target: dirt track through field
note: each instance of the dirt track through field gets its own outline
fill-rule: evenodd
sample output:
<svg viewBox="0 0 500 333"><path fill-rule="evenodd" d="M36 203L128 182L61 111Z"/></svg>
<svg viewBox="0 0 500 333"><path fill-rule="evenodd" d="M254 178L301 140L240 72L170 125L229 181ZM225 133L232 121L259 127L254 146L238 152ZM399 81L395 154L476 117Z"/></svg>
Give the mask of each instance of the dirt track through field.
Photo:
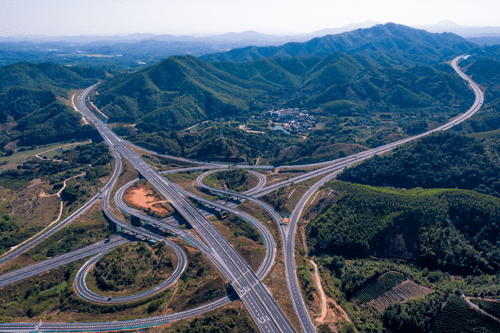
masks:
<svg viewBox="0 0 500 333"><path fill-rule="evenodd" d="M40 232L19 244L15 246L11 247L11 249L5 253L3 254L5 255L16 249L20 246L24 244L41 235L48 230L56 223L61 219L63 211L64 205L63 201L61 199L60 203L59 214L56 220L52 221L49 225L42 230ZM60 199L60 195L65 188L67 184L67 181L81 176L85 176L86 172L82 173L64 180L63 185L63 187L56 193L52 195L40 195L43 196L58 196Z"/></svg>
<svg viewBox="0 0 500 333"><path fill-rule="evenodd" d="M314 266L315 270L314 276L316 281L317 289L319 293L321 301L321 309L320 316L316 318L317 321L321 323L323 322L327 314L327 300L326 296L322 287L321 281L316 263L312 260L310 260L310 263Z"/></svg>
<svg viewBox="0 0 500 333"><path fill-rule="evenodd" d="M315 270L314 277L316 287L321 300L320 315L314 319L320 325L326 322L330 325L334 325L343 321L347 322L352 323L346 312L339 306L335 300L326 296L323 289L317 265L313 260L310 260L310 263L314 266ZM327 305L330 304L331 308Z"/></svg>

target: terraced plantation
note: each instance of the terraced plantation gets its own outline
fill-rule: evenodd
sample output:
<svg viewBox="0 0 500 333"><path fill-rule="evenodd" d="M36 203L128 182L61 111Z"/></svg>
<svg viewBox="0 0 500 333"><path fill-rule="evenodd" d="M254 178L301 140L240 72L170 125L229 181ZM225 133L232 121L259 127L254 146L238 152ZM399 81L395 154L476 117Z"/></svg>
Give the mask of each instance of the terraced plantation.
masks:
<svg viewBox="0 0 500 333"><path fill-rule="evenodd" d="M379 311L383 310L389 306L398 302L402 303L414 298L419 297L423 297L432 292L433 290L417 284L412 281L407 280L397 285L388 291L387 291L380 296L373 300L368 303L369 306Z"/></svg>
<svg viewBox="0 0 500 333"><path fill-rule="evenodd" d="M436 325L435 332L438 333L461 332L500 332L500 322L497 321L475 310L470 308L466 301L455 295L450 295L442 311L438 316L436 320Z"/></svg>
<svg viewBox="0 0 500 333"><path fill-rule="evenodd" d="M500 302L490 301L479 299L471 299L471 302L479 306L479 308L493 316L500 319Z"/></svg>
<svg viewBox="0 0 500 333"><path fill-rule="evenodd" d="M375 299L382 295L387 291L406 280L406 278L400 274L395 272L388 272L370 283L366 287L362 289L355 295L354 300L355 300L361 303L365 303Z"/></svg>

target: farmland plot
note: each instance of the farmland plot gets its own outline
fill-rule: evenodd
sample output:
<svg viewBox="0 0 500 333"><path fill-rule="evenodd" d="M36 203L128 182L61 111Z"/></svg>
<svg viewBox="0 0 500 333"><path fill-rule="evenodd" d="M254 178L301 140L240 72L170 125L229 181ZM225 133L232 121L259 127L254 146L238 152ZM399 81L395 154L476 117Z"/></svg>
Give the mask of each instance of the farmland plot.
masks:
<svg viewBox="0 0 500 333"><path fill-rule="evenodd" d="M433 292L433 290L417 284L411 281L407 280L397 285L380 296L375 299L368 302L367 306L375 309L380 312L389 306L397 302L402 303L414 298L419 297L424 297L428 294Z"/></svg>
<svg viewBox="0 0 500 333"><path fill-rule="evenodd" d="M489 317L470 307L465 300L456 295L450 295L441 312L436 319L436 324L435 333L462 332L500 332L500 324L494 319Z"/></svg>

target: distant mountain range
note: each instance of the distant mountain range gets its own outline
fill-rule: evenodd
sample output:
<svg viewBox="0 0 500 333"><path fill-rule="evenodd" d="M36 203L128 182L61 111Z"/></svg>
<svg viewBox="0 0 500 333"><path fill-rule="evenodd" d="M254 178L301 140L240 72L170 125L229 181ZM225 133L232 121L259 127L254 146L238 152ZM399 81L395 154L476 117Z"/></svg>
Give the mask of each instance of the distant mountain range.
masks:
<svg viewBox="0 0 500 333"><path fill-rule="evenodd" d="M304 43L289 43L279 46L271 46L263 47L251 46L199 57L206 61L221 61L244 62L272 56L289 57L317 55L325 55L337 51L349 54L363 55L382 63L386 62L392 65L399 65L407 63L428 63L446 60L453 56L472 49L475 45L452 33L445 33L437 34L393 23L389 23L382 25L378 25L365 29L359 29L339 34L314 38Z"/></svg>
<svg viewBox="0 0 500 333"><path fill-rule="evenodd" d="M374 21L364 21L359 23L355 23L340 27L323 29L309 33L290 35L277 35L261 33L254 31L247 31L238 33L232 32L223 34L205 35L179 35L144 33L138 33L126 35L98 36L87 35L75 36L10 36L8 37L0 36L0 42L30 42L37 43L60 42L65 42L73 44L85 44L97 42L104 43L131 43L148 40L168 42L185 42L215 44L233 43L258 46L261 45L278 45L290 42L303 42L316 37L321 37L331 34L338 34L358 29L364 29L369 28L382 23ZM470 26L460 25L453 22L445 20L432 25L419 25L411 26L412 28L421 29L435 33L450 32L466 38L496 37L500 37L500 27L484 26Z"/></svg>
<svg viewBox="0 0 500 333"><path fill-rule="evenodd" d="M139 33L127 35L99 36L39 36L35 37L21 36L0 37L0 42L31 42L36 43L63 42L76 44L101 43L129 43L150 40L168 42L187 42L196 43L219 44L235 43L249 45L278 45L289 42L301 42L306 41L315 37L320 37L329 34L336 34L360 28L368 28L380 23L373 21L365 21L360 23L350 24L342 27L322 29L311 33L294 35L275 35L260 33L253 31L249 31L238 33L233 32L222 34L197 36L143 33Z"/></svg>
<svg viewBox="0 0 500 333"><path fill-rule="evenodd" d="M451 21L441 21L434 25L429 25L411 26L418 29L423 29L427 31L436 33L447 32L451 32L466 38L491 37L495 36L500 38L500 27L484 26L470 26L460 25L455 23Z"/></svg>
<svg viewBox="0 0 500 333"><path fill-rule="evenodd" d="M283 36L264 34L253 31L202 36L184 36L145 34L134 34L123 36L87 36L39 37L35 38L21 37L0 37L0 66L7 65L21 61L36 63L41 62L52 62L64 65L83 66L103 66L108 69L115 69L122 70L132 68L139 68L156 63L172 55L191 55L197 57L223 52L252 47L251 53L260 47L277 47L292 43L308 43L308 47L317 42L317 38L326 43L317 46L325 50L340 50L344 52L352 48L347 44L365 45L363 41L353 41L351 35L360 34L360 30L373 29L381 24L371 20L338 28L323 29L309 34ZM489 44L500 44L500 28L490 27L465 27L446 21L430 26L422 26L418 27L429 32L438 32L449 31L462 36L479 36L477 37L468 37L467 41L480 45ZM247 53L247 60L240 57L240 61L246 61L258 58L260 55L251 55ZM345 46L339 38L341 34L346 37ZM329 45L329 40L335 40L333 45ZM378 49L381 45L374 45L374 49ZM211 60L222 60L211 57ZM398 27L403 25L391 24ZM234 59L230 57L226 60Z"/></svg>

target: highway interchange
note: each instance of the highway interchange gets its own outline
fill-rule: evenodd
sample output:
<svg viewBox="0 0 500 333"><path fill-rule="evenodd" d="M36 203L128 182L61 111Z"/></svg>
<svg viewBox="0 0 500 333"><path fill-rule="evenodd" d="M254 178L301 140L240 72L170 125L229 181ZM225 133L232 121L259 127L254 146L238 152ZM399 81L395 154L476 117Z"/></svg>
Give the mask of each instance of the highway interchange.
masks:
<svg viewBox="0 0 500 333"><path fill-rule="evenodd" d="M189 192L166 179L143 160L129 146L144 150L119 138L86 107L85 100L95 85L86 89L78 98L78 108L85 118L93 123L109 146L115 158L115 169L111 178L102 191L64 221L41 236L0 260L0 264L9 260L29 249L70 223L79 216L102 196L103 211L110 221L128 232L113 237L107 242L101 242L0 276L0 287L2 287L74 261L93 256L79 271L75 280L75 288L80 296L92 301L104 303L115 303L126 302L154 295L171 285L184 271L187 260L182 249L172 241L158 235L152 228L132 226L116 217L109 203L113 198L119 209L148 223L161 231L168 231L182 238L203 252L216 266L232 285L235 293L194 309L164 316L125 321L96 323L44 323L40 325L33 323L18 323L0 324L0 331L10 332L17 331L54 331L61 332L118 330L153 326L191 317L218 308L238 298L243 302L261 332L296 332L290 322L261 281L272 267L276 254L275 241L267 228L260 221L234 208L238 203L214 202ZM333 178L345 168L375 155L387 152L400 145L437 131L445 130L467 119L480 109L484 100L483 94L478 86L460 71L457 64L461 57L457 57L452 62L453 68L469 85L476 95L475 102L469 110L446 124L428 132L343 158L331 161L306 165L280 166L297 168L304 167L318 167L318 169L265 187L265 178L259 173L249 170L253 174L259 177L259 184L254 188L241 194L208 187L202 180L207 174L220 171L229 166L210 163L202 163L181 158L166 157L184 162L202 164L201 167L174 170L168 172L174 172L211 169L198 177L197 184L206 190L254 202L270 213L278 224L282 240L287 283L297 317L304 332L316 332L304 303L296 274L294 259L294 242L297 223L306 204L319 187ZM124 298L110 298L90 292L85 285L85 276L91 265L117 246L137 239L161 241L174 250L178 257L178 265L172 275L161 284L146 292ZM120 188L111 199L111 191L116 182L122 166L123 157L164 196L196 231L201 239L178 226L178 219L159 220L140 213L129 207L122 200L123 193L135 180ZM266 246L266 255L256 274L252 270L230 244L207 219L210 214L194 207L184 196L205 206L212 212L223 210L236 215L255 226L263 236ZM283 186L311 179L324 176L310 188L300 200L292 213L288 227L283 222L280 215L271 207L257 198ZM238 167L249 169L256 166L238 165ZM258 168L274 168L271 166L262 166Z"/></svg>

